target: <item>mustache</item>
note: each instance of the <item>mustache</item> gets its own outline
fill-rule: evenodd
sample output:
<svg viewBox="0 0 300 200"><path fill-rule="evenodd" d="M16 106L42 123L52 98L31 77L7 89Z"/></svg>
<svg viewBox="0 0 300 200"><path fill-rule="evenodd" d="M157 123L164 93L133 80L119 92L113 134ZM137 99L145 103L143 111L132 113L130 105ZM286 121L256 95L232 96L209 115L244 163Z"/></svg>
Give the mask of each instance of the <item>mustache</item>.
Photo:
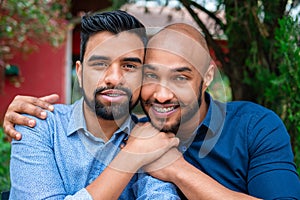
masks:
<svg viewBox="0 0 300 200"><path fill-rule="evenodd" d="M94 97L96 97L97 94L99 94L104 91L107 90L113 89L120 90L126 93L127 96L131 97L132 95L132 93L130 89L124 87L118 86L111 86L107 87L99 87L95 89L94 93Z"/></svg>

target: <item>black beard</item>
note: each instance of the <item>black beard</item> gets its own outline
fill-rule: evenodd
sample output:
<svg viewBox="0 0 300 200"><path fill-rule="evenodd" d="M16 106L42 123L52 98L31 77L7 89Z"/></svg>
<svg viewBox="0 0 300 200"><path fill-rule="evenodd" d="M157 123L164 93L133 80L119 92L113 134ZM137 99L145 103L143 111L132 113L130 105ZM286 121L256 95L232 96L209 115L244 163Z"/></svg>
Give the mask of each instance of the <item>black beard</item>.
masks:
<svg viewBox="0 0 300 200"><path fill-rule="evenodd" d="M122 117L130 115L137 102L133 103L132 102L132 93L128 88L120 87L99 87L101 88L97 88L94 92L94 99L93 101L89 101L86 95L83 90L84 99L87 104L90 108L92 110L94 110L97 117L100 118L107 120L117 120L122 118ZM113 104L109 106L106 106L96 99L97 94L98 94L107 89L116 89L121 90L125 92L129 100L121 104Z"/></svg>
<svg viewBox="0 0 300 200"><path fill-rule="evenodd" d="M141 104L144 112L147 116L153 126L157 129L163 132L171 132L175 134L177 134L178 131L180 127L181 123L184 123L190 120L195 114L199 109L202 103L202 94L203 80L200 85L198 98L197 99L197 104L194 104L185 115L181 116L182 117L178 119L176 123L171 126L167 127L162 127L157 124L154 124L151 120L150 116L149 115L146 111L145 109L145 105L149 104L153 103L149 101L144 102ZM179 102L179 105L184 106L185 106L184 104ZM164 123L164 119L160 120L162 124ZM167 102L165 103L169 103L171 102Z"/></svg>

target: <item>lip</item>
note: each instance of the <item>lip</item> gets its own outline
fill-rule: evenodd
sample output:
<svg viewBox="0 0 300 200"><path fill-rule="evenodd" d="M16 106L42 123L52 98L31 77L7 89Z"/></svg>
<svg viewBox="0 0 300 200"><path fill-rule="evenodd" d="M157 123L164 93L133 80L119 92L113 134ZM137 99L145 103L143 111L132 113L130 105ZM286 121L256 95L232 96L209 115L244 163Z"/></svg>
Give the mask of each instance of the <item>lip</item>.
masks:
<svg viewBox="0 0 300 200"><path fill-rule="evenodd" d="M121 90L113 89L108 89L110 90L105 90L103 91L99 94L98 95L105 101L113 103L117 103L123 101L124 98L127 98L127 93Z"/></svg>
<svg viewBox="0 0 300 200"><path fill-rule="evenodd" d="M150 108L152 113L157 117L160 118L165 118L169 117L179 109L179 105L177 104L161 104L153 103Z"/></svg>

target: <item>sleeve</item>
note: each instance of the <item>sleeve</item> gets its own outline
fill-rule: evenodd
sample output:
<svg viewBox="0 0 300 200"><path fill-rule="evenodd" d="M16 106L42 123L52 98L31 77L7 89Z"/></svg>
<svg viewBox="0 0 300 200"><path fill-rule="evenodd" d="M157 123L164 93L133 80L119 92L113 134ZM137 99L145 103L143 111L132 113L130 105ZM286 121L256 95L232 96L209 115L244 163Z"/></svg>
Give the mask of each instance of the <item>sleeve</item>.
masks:
<svg viewBox="0 0 300 200"><path fill-rule="evenodd" d="M134 193L137 200L150 200L155 199L174 200L178 200L180 199L177 193L175 185L171 183L162 181L158 179L154 178L148 174L144 172L140 171L137 175L138 177L137 181L132 185Z"/></svg>
<svg viewBox="0 0 300 200"><path fill-rule="evenodd" d="M273 112L269 111L260 116L256 115L250 123L248 133L249 131L248 142L249 154L250 158L248 176L248 191L250 195L265 199L300 199L300 183L295 164L293 161L294 157L291 146L289 134L280 118Z"/></svg>
<svg viewBox="0 0 300 200"><path fill-rule="evenodd" d="M52 142L53 144L52 136L54 128L53 119L51 122L52 115L48 113L48 117L47 120L40 120L36 118L38 124L33 128L22 126L16 126L16 130L22 133L22 139L19 141L13 141L11 150L10 173L11 182L10 199L21 199L23 200L30 199L92 199L88 192L83 188L72 196L67 196L65 189L63 180L62 180L56 164Z"/></svg>

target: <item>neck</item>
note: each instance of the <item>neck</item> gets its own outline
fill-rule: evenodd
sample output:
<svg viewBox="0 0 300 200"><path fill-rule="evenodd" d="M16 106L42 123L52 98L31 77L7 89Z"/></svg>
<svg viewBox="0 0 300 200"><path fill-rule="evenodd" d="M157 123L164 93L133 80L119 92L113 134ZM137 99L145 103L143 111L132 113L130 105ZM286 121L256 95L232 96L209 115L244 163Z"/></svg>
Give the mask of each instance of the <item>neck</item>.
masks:
<svg viewBox="0 0 300 200"><path fill-rule="evenodd" d="M91 133L96 137L100 138L106 142L107 141L113 136L114 132L118 130L119 128L125 121L128 116L124 116L122 119L116 120L107 120L102 118L98 118L95 113L95 111L93 111L87 106L85 102L84 103L83 107L85 120L86 120L87 130Z"/></svg>

